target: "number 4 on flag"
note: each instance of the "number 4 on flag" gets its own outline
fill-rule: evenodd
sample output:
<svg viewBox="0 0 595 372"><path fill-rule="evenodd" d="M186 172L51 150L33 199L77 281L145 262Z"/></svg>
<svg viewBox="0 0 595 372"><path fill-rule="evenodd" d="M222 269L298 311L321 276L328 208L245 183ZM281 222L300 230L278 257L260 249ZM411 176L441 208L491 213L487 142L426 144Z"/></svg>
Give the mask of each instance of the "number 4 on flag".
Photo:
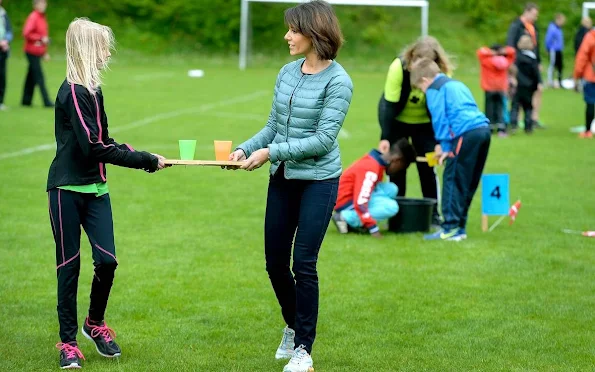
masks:
<svg viewBox="0 0 595 372"><path fill-rule="evenodd" d="M495 198L499 199L501 198L500 187L501 186L496 186L490 194L491 197L495 197Z"/></svg>
<svg viewBox="0 0 595 372"><path fill-rule="evenodd" d="M500 216L501 218L491 227L490 231L498 225L505 216L513 216L510 214L509 175L507 174L487 174L482 177L482 231L488 231L489 224L488 217L491 216Z"/></svg>

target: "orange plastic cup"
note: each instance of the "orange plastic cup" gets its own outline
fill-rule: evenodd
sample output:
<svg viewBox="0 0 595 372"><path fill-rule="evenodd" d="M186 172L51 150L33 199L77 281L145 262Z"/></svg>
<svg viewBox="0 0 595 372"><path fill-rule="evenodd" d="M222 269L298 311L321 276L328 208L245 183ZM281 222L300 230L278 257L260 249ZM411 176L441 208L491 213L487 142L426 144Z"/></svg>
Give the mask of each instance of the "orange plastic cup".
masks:
<svg viewBox="0 0 595 372"><path fill-rule="evenodd" d="M231 154L232 146L232 141L223 141L215 140L214 142L215 154L215 159L218 161L225 161L229 160L229 155Z"/></svg>

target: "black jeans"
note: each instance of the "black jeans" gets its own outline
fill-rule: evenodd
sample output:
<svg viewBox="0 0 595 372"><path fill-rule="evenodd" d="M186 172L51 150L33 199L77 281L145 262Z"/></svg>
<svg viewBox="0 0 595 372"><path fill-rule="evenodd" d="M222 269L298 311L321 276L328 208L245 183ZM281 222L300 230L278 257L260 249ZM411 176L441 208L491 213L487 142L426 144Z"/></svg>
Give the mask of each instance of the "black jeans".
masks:
<svg viewBox="0 0 595 372"><path fill-rule="evenodd" d="M531 132L533 129L533 118L532 120L533 105L532 101L535 90L530 88L518 87L516 93L513 98L511 110L511 126L516 129L518 122L519 106L523 108L524 113L525 129L526 132Z"/></svg>
<svg viewBox="0 0 595 372"><path fill-rule="evenodd" d="M60 338L63 343L75 341L78 329L77 314L77 292L80 267L80 246L81 224L87 234L92 250L92 255L95 267L91 290L89 312L89 318L97 323L103 321L104 315L112 285L117 262L115 255L115 249L112 214L109 193L97 198L94 194L87 194L57 189L51 189L48 193L51 225L56 247L56 259L58 286L58 304L57 308L60 327Z"/></svg>
<svg viewBox="0 0 595 372"><path fill-rule="evenodd" d="M411 139L411 142L418 156L424 157L426 152L433 152L437 143L435 139L433 128L431 123L421 124L408 124L397 121L394 122L393 138L389 139L391 146L401 138ZM422 195L427 198L438 199L438 179L433 167L428 166L428 162L416 162L418 172L421 186ZM406 196L407 170L405 169L389 177L390 181L396 184L398 188L398 196ZM433 222L439 221L439 216L437 203L434 208L433 217Z"/></svg>
<svg viewBox="0 0 595 372"><path fill-rule="evenodd" d="M504 108L503 104L504 96L504 92L494 91L485 91L485 112L486 116L490 121L490 125L492 129L496 129L500 132L503 132L505 129L503 113Z"/></svg>
<svg viewBox="0 0 595 372"><path fill-rule="evenodd" d="M36 56L26 53L29 64L23 92L22 104L26 106L31 106L35 87L37 84L40 89L45 106L51 106L52 102L49 97L47 91L45 84L44 76L41 64L41 57Z"/></svg>
<svg viewBox="0 0 595 372"><path fill-rule="evenodd" d="M478 187L487 158L491 139L491 133L488 127L474 129L465 133L455 140L456 147L454 151L454 157L448 158L443 175L443 189L442 208L444 220L443 227L446 231L457 228L466 228L468 213L473 197Z"/></svg>
<svg viewBox="0 0 595 372"><path fill-rule="evenodd" d="M319 301L319 290L317 268L318 253L327 230L337 197L339 178L321 181L289 180L284 177L284 168L282 165L269 181L265 221L265 246L266 268L281 309L283 317L288 327L295 330L295 346L303 345L310 354L316 335ZM293 268L289 269L293 243Z"/></svg>
<svg viewBox="0 0 595 372"><path fill-rule="evenodd" d="M0 105L4 103L4 99L6 87L6 68L8 56L8 52L0 51Z"/></svg>

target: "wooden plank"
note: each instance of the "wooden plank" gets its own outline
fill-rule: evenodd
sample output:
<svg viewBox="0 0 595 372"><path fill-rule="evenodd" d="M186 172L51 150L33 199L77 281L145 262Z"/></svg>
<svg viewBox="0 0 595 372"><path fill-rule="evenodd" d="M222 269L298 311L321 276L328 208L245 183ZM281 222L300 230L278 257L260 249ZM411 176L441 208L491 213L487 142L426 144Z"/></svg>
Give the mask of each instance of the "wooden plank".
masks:
<svg viewBox="0 0 595 372"><path fill-rule="evenodd" d="M169 159L164 160L164 164L169 165L179 165L202 166L241 166L245 164L245 161L229 161L207 160L189 160Z"/></svg>

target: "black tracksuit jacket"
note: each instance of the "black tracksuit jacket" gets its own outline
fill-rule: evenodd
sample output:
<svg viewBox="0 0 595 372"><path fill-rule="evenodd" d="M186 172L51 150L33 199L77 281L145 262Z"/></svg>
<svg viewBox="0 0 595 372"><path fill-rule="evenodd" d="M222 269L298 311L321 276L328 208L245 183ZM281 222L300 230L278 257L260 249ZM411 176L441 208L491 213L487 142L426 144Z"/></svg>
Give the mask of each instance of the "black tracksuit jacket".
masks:
<svg viewBox="0 0 595 372"><path fill-rule="evenodd" d="M107 117L104 110L103 96L100 89L93 95L85 87L75 84L70 84L65 80L59 89L55 104L55 135L57 146L56 153L49 170L47 185L47 191L60 186L73 185L83 185L107 181L105 164L109 163L114 165L145 170L149 172L157 171L158 158L147 152L134 150L128 144L119 144L113 139L109 137Z"/></svg>

